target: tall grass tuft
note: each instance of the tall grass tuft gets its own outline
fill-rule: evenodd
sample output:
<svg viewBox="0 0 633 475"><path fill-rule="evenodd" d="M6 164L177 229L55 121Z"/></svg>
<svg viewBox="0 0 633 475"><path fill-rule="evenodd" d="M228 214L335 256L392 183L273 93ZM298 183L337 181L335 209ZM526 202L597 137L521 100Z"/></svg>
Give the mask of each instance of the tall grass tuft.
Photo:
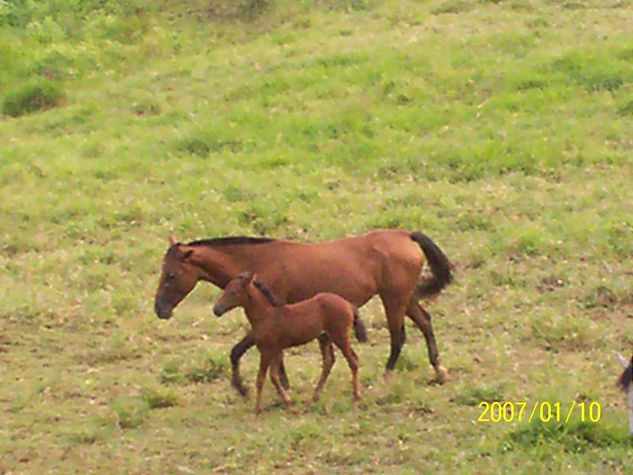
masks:
<svg viewBox="0 0 633 475"><path fill-rule="evenodd" d="M529 447L536 447L542 445L550 446L554 444L558 445L566 452L583 453L593 448L601 448L615 446L632 446L633 441L624 430L608 428L600 424L589 422L578 422L573 424L555 423L539 423L532 424L528 427L515 430L509 433L505 442L504 449L509 450L516 448L523 450Z"/></svg>
<svg viewBox="0 0 633 475"><path fill-rule="evenodd" d="M2 110L4 114L12 117L17 117L28 114L53 108L59 106L63 101L65 97L61 87L56 83L49 81L39 81L20 86L6 94L2 106Z"/></svg>

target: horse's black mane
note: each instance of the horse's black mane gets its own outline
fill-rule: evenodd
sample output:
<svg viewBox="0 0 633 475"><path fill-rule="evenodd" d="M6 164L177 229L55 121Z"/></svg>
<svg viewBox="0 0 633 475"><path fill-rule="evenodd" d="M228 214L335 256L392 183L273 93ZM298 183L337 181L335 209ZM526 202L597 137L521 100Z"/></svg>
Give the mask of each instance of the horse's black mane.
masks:
<svg viewBox="0 0 633 475"><path fill-rule="evenodd" d="M278 298L273 295L271 291L263 282L254 279L253 284L259 289L269 302L272 305L276 307L280 307L284 305Z"/></svg>
<svg viewBox="0 0 633 475"><path fill-rule="evenodd" d="M187 244L190 246L215 246L238 245L252 245L263 244L275 241L275 239L264 237L233 236L227 237L199 240L193 241Z"/></svg>

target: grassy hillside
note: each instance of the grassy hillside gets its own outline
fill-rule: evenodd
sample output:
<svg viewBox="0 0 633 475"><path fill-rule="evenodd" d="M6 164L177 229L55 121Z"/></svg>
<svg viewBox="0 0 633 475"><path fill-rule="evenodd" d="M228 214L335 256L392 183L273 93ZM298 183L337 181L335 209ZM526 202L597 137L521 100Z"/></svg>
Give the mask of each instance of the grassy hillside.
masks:
<svg viewBox="0 0 633 475"><path fill-rule="evenodd" d="M624 400L613 384L619 370L614 353L630 354L633 341L633 206L633 36L633 1L458 0L396 1L351 0L295 1L278 0L112 1L0 1L0 445L0 472L194 473L255 471L344 472L596 472L629 470L631 449ZM441 357L452 378L445 386L434 385L423 337L412 325L392 383L381 380L390 345L381 306L372 300L361 312L369 327L370 344L357 345L365 398L352 408L348 371L340 354L320 403L306 405L320 368L316 343L290 352L287 363L298 414L286 414L269 382L265 390L266 411L260 418L228 385L228 352L247 327L239 310L217 321L209 309L218 289L201 284L166 323L156 318L151 307L169 230L183 240L239 234L318 240L354 235L380 226L420 230L434 238L456 265L456 282L426 307L432 314ZM567 423L479 423L481 401L560 402L564 413L573 404L600 402L601 421L583 424L577 411ZM243 375L252 385L258 359L254 349L243 360Z"/></svg>

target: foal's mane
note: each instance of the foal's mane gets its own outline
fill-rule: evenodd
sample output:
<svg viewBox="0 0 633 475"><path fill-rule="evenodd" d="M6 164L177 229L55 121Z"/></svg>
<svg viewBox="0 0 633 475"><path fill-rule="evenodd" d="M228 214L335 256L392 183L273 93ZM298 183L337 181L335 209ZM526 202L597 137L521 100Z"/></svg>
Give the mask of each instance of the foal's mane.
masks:
<svg viewBox="0 0 633 475"><path fill-rule="evenodd" d="M274 296L271 290L262 282L257 280L253 280L253 283L257 289L261 291L261 292L271 305L276 307L280 307L284 305L278 298Z"/></svg>
<svg viewBox="0 0 633 475"><path fill-rule="evenodd" d="M189 246L210 246L214 247L218 246L239 245L252 245L263 244L275 241L275 239L264 237L233 236L225 237L209 239L205 239L193 241L187 244Z"/></svg>

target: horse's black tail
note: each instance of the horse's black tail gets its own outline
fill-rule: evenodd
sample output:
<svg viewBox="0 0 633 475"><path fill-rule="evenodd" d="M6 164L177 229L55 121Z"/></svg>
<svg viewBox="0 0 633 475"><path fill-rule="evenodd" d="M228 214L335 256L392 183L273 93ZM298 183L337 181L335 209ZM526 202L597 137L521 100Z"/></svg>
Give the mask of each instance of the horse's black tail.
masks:
<svg viewBox="0 0 633 475"><path fill-rule="evenodd" d="M355 335L358 341L363 343L368 341L368 338L366 328L362 320L361 319L357 308L353 306L354 318L353 325L354 327Z"/></svg>
<svg viewBox="0 0 633 475"><path fill-rule="evenodd" d="M432 277L421 279L418 283L415 290L416 296L420 298L433 295L439 292L452 281L452 277L451 270L453 267L447 257L435 243L427 236L420 232L413 232L410 237L419 244L428 262L431 269Z"/></svg>
<svg viewBox="0 0 633 475"><path fill-rule="evenodd" d="M620 376L617 381L617 385L623 392L628 392L629 387L633 382L633 356L627 367Z"/></svg>

